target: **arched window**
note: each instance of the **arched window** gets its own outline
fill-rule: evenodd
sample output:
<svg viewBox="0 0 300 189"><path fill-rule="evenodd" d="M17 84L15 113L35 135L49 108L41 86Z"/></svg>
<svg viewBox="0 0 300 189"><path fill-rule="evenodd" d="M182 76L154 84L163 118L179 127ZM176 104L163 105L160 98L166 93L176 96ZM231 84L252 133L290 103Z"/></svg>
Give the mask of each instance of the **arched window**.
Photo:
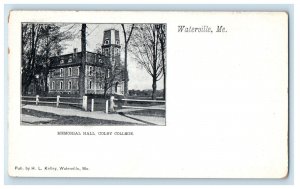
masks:
<svg viewBox="0 0 300 189"><path fill-rule="evenodd" d="M68 83L68 89L71 90L72 88L72 82L70 80Z"/></svg>
<svg viewBox="0 0 300 189"><path fill-rule="evenodd" d="M93 67L91 65L89 68L89 75L91 76L93 71Z"/></svg>
<svg viewBox="0 0 300 189"><path fill-rule="evenodd" d="M107 72L107 78L111 77L110 76L110 69L108 69Z"/></svg>
<svg viewBox="0 0 300 189"><path fill-rule="evenodd" d="M61 68L60 71L60 77L63 77L63 68Z"/></svg>
<svg viewBox="0 0 300 189"><path fill-rule="evenodd" d="M120 83L116 82L115 87L115 91L117 94L118 90L118 84Z"/></svg>
<svg viewBox="0 0 300 189"><path fill-rule="evenodd" d="M55 90L55 81L52 81L52 88L51 86L52 90Z"/></svg>
<svg viewBox="0 0 300 189"><path fill-rule="evenodd" d="M63 81L60 81L60 90L63 90Z"/></svg>
<svg viewBox="0 0 300 189"><path fill-rule="evenodd" d="M107 47L105 50L105 56L108 56L109 54L109 49Z"/></svg>
<svg viewBox="0 0 300 189"><path fill-rule="evenodd" d="M68 76L72 76L72 68L70 66L68 69Z"/></svg>
<svg viewBox="0 0 300 189"><path fill-rule="evenodd" d="M92 89L92 81L90 79L89 84L89 89Z"/></svg>

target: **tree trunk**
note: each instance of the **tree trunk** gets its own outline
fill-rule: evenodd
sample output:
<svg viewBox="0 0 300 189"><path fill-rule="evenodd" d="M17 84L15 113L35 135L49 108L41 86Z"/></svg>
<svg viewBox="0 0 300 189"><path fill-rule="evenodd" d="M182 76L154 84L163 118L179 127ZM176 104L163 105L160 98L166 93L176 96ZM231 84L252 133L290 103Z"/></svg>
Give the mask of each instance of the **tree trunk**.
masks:
<svg viewBox="0 0 300 189"><path fill-rule="evenodd" d="M164 84L163 88L164 86L163 91L163 97L165 100L166 96L166 80L165 65L165 61L164 52L164 48L162 48L162 56L163 70L163 86Z"/></svg>
<svg viewBox="0 0 300 189"><path fill-rule="evenodd" d="M80 96L84 96L85 94L85 72L86 56L86 24L82 24L81 35L81 50L82 56L80 69L79 82L79 94Z"/></svg>
<svg viewBox="0 0 300 189"><path fill-rule="evenodd" d="M128 95L128 77L127 62L127 44L125 44L125 62L124 60L125 67L125 71L124 75L125 73L125 77L124 80L125 78L124 85L124 97L126 98Z"/></svg>
<svg viewBox="0 0 300 189"><path fill-rule="evenodd" d="M156 84L158 75L157 77L157 37L155 29L153 28L153 56L153 73L152 77L153 81L152 86L153 91L152 92L152 99L155 100L156 100L156 90L157 86Z"/></svg>
<svg viewBox="0 0 300 189"><path fill-rule="evenodd" d="M49 89L48 88L48 80L46 76L44 84L44 87L45 91L44 89L45 94L48 94Z"/></svg>
<svg viewBox="0 0 300 189"><path fill-rule="evenodd" d="M124 24L121 24L123 30L125 46L125 59L124 63L125 69L124 88L124 97L126 98L128 95L128 79L129 81L128 74L127 61L127 57L128 45L133 31L134 25L135 24L132 24L131 29L128 35L128 39L127 37L125 28ZM125 100L125 104L127 103Z"/></svg>
<svg viewBox="0 0 300 189"><path fill-rule="evenodd" d="M157 89L156 81L156 77L153 77L152 91L152 100L156 100L156 87Z"/></svg>

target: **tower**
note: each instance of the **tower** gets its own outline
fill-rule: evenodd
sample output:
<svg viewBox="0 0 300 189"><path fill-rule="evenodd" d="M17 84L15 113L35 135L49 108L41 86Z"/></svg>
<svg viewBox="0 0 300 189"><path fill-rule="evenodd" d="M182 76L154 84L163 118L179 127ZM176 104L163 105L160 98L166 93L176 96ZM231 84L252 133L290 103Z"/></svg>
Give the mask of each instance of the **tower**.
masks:
<svg viewBox="0 0 300 189"><path fill-rule="evenodd" d="M119 31L115 29L109 29L104 31L102 49L102 54L104 55L103 59L105 63L105 71L107 80L105 81L109 82L105 85L110 85L110 89L112 94L123 94L124 92L123 71L123 67L121 64L120 56L120 52L121 48L120 43Z"/></svg>
<svg viewBox="0 0 300 189"><path fill-rule="evenodd" d="M108 59L111 66L113 66L117 64L120 64L120 48L121 48L120 44L119 31L114 29L109 29L104 31L102 48L102 52L104 56Z"/></svg>

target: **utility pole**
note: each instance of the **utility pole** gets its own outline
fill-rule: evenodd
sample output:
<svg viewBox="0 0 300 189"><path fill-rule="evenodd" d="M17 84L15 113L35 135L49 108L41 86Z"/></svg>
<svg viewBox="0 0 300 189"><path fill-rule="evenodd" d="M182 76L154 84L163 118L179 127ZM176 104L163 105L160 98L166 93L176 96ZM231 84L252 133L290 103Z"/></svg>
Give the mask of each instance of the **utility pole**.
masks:
<svg viewBox="0 0 300 189"><path fill-rule="evenodd" d="M79 78L79 92L80 96L84 96L85 94L85 76L86 54L86 24L82 24L81 35L81 51L82 55L81 58L81 62Z"/></svg>

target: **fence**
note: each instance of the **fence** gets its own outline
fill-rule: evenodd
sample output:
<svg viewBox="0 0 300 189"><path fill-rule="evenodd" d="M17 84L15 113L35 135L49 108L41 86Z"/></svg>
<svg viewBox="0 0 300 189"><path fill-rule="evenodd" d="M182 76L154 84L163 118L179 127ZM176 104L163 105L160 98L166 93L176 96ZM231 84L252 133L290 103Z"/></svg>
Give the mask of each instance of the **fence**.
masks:
<svg viewBox="0 0 300 189"><path fill-rule="evenodd" d="M21 101L27 103L25 102L31 103L35 103L36 105L43 104L55 104L57 108L58 107L61 105L65 104L66 105L78 105L82 107L86 112L87 110L87 96L79 97L62 97L59 95L58 95L55 97L41 97L38 95L35 96L22 96L22 97ZM74 100L81 101L83 102L73 102Z"/></svg>
<svg viewBox="0 0 300 189"><path fill-rule="evenodd" d="M33 103L37 105L42 104L54 104L57 108L61 105L79 105L83 110L87 111L88 109L88 100L87 96L79 97L62 97L59 95L55 97L42 97L38 95L34 96L22 96L22 100L21 98L22 103ZM124 102L124 105L121 105L118 107L132 109L153 110L165 110L165 107L157 106L141 106L141 104L146 103L150 104L154 103L158 104L166 102L163 100L152 100L132 99L114 99L112 100L106 100L105 103L105 113L109 113L109 103L116 103L113 101L119 101ZM99 103L95 103L95 99L91 99L89 108L92 113L95 109L95 104L99 106L100 105ZM136 102L141 103L137 106L136 104L135 106L125 103L126 102ZM81 102L74 102L74 100L78 100Z"/></svg>
<svg viewBox="0 0 300 189"><path fill-rule="evenodd" d="M109 102L115 104L114 101L124 101L125 104L126 104L125 102L138 102L155 103L164 103L165 105L165 100L150 100L134 99L113 99L109 100L106 100L106 105L105 112L108 113L109 109ZM137 109L150 110L165 110L165 107L157 107L149 106L151 107L143 106L132 106L126 105L121 105L121 108Z"/></svg>

